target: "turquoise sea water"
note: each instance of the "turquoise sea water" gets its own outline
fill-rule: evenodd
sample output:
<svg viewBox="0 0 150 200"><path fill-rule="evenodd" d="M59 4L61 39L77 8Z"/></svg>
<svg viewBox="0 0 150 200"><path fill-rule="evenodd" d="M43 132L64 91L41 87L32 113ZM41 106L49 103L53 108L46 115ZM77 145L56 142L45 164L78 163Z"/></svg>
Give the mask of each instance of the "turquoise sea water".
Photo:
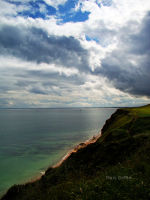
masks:
<svg viewBox="0 0 150 200"><path fill-rule="evenodd" d="M73 109L69 108L70 109L10 109L0 110L0 196L11 186L15 184L23 183L31 180L36 177L40 176L41 172L45 170L50 166L57 163L67 152L69 150L79 143L84 141L99 133L101 129L105 122L116 109L112 108L83 108L81 109L77 108Z"/></svg>

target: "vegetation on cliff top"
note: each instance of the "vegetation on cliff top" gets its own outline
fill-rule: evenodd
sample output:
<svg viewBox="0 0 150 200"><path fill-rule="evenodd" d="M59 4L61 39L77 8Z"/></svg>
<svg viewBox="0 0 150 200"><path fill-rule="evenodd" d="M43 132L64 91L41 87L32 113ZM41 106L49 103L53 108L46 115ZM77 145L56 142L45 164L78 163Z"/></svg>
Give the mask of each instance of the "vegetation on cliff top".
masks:
<svg viewBox="0 0 150 200"><path fill-rule="evenodd" d="M7 193L3 196L2 200L70 200L114 200L118 199L121 200L138 200L146 200L150 199L150 123L150 105L137 108L130 108L118 109L106 122L102 130L102 136L95 143L91 144L84 148L79 149L77 153L72 153L70 157L66 160L58 168L49 168L40 180L23 185L16 185L10 188Z"/></svg>

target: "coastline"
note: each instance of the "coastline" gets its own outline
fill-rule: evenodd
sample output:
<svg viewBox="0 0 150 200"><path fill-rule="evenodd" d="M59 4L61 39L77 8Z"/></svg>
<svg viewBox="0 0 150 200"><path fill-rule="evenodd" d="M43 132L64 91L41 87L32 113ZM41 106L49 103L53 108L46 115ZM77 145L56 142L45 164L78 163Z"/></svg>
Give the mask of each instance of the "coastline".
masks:
<svg viewBox="0 0 150 200"><path fill-rule="evenodd" d="M72 153L76 153L79 149L84 148L88 145L94 143L100 138L102 133L101 134L101 130L97 135L95 135L91 138L87 140L84 142L82 142L77 145L72 149L68 151L68 152L59 162L52 166L52 168L56 168L60 166Z"/></svg>
<svg viewBox="0 0 150 200"><path fill-rule="evenodd" d="M65 156L56 164L47 169L46 174L39 180L30 185L29 181L26 185L14 185L6 194L3 199L8 200L13 199L20 200L20 198L27 199L37 199L41 200L46 199L56 199L58 200L62 198L67 199L82 198L102 199L108 196L108 199L116 198L116 196L121 199L122 195L127 199L141 197L147 200L149 196L148 187L149 189L149 183L147 177L149 177L149 160L147 159L149 156L150 137L149 133L150 127L150 104L146 107L128 109L119 109L114 113L111 116L105 123L101 131L94 136L84 142L77 145L65 155L66 150L64 153Z"/></svg>
<svg viewBox="0 0 150 200"><path fill-rule="evenodd" d="M99 133L93 136L91 137L93 138L88 139L85 141L80 143L68 151L57 163L53 165L48 167L45 171L41 171L39 172L40 174L30 178L30 179L24 182L20 183L20 184L24 185L26 184L35 182L41 179L42 176L44 176L49 167L54 168L56 168L60 166L72 153L76 153L79 149L84 148L88 145L94 143L100 138L102 133L101 134L101 130ZM5 193L9 190L2 192L2 194L0 194L0 199Z"/></svg>
<svg viewBox="0 0 150 200"><path fill-rule="evenodd" d="M4 194L8 190L15 185L24 185L28 183L33 182L42 177L49 168L51 168L64 160L70 155L70 153L77 150L77 146L82 143L87 143L88 139L90 141L93 136L98 135L105 122L108 118L114 111L114 108L109 109L93 108L92 109L84 108L81 112L79 109L71 110L65 110L60 114L60 110L43 110L33 113L32 111L31 120L25 120L25 127L28 129L24 129L24 123L19 130L14 128L14 136L21 139L21 143L19 143L19 139L17 139L15 144L5 147L2 142L1 148L5 148L2 152L2 156L4 153L4 157L5 158L1 157L2 164L0 170L1 174L0 189L2 192L4 187ZM38 129L37 126L32 126L33 121L36 125L36 120L41 119L39 126L43 128L45 124L48 128L47 131L43 133L43 129ZM22 117L22 113L26 119L31 112L30 110L26 110L25 115L20 111L13 111L12 115L19 113ZM46 114L51 121L52 118L52 124L53 125L49 124L49 120L44 121ZM18 127L20 123L21 118L16 121L15 127ZM30 135L34 138L32 146L30 146L31 141L30 140ZM59 121L56 120L58 116L62 123L59 126ZM33 137L37 131L40 137ZM7 135L11 134L11 128L8 128L8 132ZM54 129L51 135L51 125ZM29 131L32 134L27 134L25 133ZM9 112L5 115L9 117ZM18 130L22 134L17 134ZM26 122L29 123L26 127ZM5 155L5 151L8 153Z"/></svg>
<svg viewBox="0 0 150 200"><path fill-rule="evenodd" d="M41 174L37 176L32 178L28 181L27 180L26 184L28 183L32 183L36 181L40 180L41 177L44 176L49 167L54 168L56 168L60 166L72 153L76 153L79 149L84 148L88 145L94 143L100 138L102 133L101 134L101 130L99 133L93 136L91 136L93 137L85 141L80 143L68 151L57 163L53 165L48 167L45 171L41 171L40 173Z"/></svg>

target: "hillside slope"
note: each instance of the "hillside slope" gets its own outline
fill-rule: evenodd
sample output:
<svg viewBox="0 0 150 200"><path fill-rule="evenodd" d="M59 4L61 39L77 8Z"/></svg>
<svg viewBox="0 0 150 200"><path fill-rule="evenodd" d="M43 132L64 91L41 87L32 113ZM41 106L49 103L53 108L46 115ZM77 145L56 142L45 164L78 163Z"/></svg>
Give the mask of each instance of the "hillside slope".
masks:
<svg viewBox="0 0 150 200"><path fill-rule="evenodd" d="M150 199L150 123L150 105L137 108L132 108L118 109L106 122L102 130L102 135L95 143L91 144L84 148L78 150L78 152L74 153L57 168L49 168L40 180L33 183L29 183L24 185L16 185L10 188L1 200L95 200L99 199L103 200L125 200L130 199L146 200Z"/></svg>

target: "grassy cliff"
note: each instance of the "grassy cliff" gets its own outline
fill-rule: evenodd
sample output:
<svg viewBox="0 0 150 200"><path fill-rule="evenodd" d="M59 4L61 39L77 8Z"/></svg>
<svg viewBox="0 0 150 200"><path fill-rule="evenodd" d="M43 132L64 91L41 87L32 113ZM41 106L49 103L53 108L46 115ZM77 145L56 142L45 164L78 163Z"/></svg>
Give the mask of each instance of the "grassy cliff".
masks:
<svg viewBox="0 0 150 200"><path fill-rule="evenodd" d="M49 168L40 180L23 185L16 185L10 188L1 200L95 200L99 199L104 200L117 200L115 199L124 200L130 199L133 200L146 200L150 199L150 105L137 108L132 108L118 109L106 122L102 130L102 136L95 143L91 144L86 147L81 149L76 153L72 153L70 157L66 160L58 168Z"/></svg>

